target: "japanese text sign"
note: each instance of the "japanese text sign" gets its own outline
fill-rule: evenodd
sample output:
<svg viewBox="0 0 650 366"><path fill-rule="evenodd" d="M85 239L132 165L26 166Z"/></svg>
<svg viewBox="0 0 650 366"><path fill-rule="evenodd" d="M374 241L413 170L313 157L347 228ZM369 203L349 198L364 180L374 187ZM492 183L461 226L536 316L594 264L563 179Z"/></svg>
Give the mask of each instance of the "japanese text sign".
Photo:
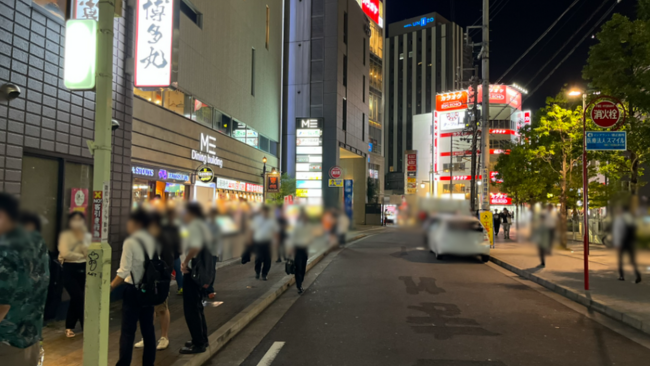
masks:
<svg viewBox="0 0 650 366"><path fill-rule="evenodd" d="M173 24L174 12L174 2L180 0L137 0L135 72L135 87L166 87L171 85L172 63Z"/></svg>
<svg viewBox="0 0 650 366"><path fill-rule="evenodd" d="M440 94L436 95L436 110L439 112L467 109L468 97L468 91L459 91L459 92Z"/></svg>
<svg viewBox="0 0 650 366"><path fill-rule="evenodd" d="M627 132L623 131L622 132L616 131L589 131L586 136L586 150L593 151L623 151L627 150L627 141L626 137Z"/></svg>

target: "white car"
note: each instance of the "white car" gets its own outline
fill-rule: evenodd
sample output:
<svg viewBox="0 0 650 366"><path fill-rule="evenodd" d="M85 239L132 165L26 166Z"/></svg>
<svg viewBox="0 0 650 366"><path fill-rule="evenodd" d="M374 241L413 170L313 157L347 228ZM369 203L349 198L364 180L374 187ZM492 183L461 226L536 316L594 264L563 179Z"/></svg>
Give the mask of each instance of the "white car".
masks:
<svg viewBox="0 0 650 366"><path fill-rule="evenodd" d="M490 257L490 244L487 232L478 219L470 216L445 215L442 215L431 218L431 223L428 228L428 243L430 251L436 255L436 259L442 260L445 255L464 256L480 256L483 262L488 262Z"/></svg>

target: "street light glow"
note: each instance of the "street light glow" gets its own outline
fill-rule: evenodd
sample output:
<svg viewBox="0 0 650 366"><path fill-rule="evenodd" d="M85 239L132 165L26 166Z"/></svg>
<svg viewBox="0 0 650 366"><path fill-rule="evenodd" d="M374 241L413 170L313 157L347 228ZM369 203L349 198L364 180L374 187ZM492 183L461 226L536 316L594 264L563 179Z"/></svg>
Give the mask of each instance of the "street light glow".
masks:
<svg viewBox="0 0 650 366"><path fill-rule="evenodd" d="M582 94L582 92L578 90L572 90L567 94L570 96L581 96Z"/></svg>

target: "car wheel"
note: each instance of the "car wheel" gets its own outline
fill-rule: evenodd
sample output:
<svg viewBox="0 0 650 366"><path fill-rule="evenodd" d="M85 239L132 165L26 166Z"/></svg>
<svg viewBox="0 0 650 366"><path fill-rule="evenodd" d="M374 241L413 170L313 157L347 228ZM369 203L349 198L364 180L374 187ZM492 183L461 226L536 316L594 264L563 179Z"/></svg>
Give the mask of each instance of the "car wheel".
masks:
<svg viewBox="0 0 650 366"><path fill-rule="evenodd" d="M440 254L436 254L436 259L441 261L444 260L445 256L444 258L444 255Z"/></svg>
<svg viewBox="0 0 650 366"><path fill-rule="evenodd" d="M490 256L488 255L482 255L481 258L481 260L485 263L489 262L490 258Z"/></svg>

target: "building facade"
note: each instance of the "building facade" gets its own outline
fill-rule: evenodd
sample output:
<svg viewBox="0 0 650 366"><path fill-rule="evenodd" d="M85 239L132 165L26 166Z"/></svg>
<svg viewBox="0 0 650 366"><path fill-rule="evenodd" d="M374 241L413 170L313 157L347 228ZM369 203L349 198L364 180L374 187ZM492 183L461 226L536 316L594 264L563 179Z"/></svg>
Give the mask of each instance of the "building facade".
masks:
<svg viewBox="0 0 650 366"><path fill-rule="evenodd" d="M404 190L404 155L406 150L413 150L413 116L430 113L435 109L435 95L441 92L462 89L472 72L463 69L473 67L471 60L471 49L464 45L463 28L435 13L430 13L422 16L395 23L389 24L385 52L386 78L385 125L386 189L400 195Z"/></svg>
<svg viewBox="0 0 650 366"><path fill-rule="evenodd" d="M341 207L343 202L343 188L328 188L329 170L337 165L342 168L341 178L354 180L353 223L365 223L365 211L368 165L369 131L368 127L370 71L369 40L371 36L370 20L355 0L326 1L322 0L286 0L285 5L285 67L283 113L283 169L297 179L297 195L300 200L316 204L322 203L327 207ZM310 125L319 128L310 128L319 132L307 131ZM315 139L302 139L308 136Z"/></svg>

